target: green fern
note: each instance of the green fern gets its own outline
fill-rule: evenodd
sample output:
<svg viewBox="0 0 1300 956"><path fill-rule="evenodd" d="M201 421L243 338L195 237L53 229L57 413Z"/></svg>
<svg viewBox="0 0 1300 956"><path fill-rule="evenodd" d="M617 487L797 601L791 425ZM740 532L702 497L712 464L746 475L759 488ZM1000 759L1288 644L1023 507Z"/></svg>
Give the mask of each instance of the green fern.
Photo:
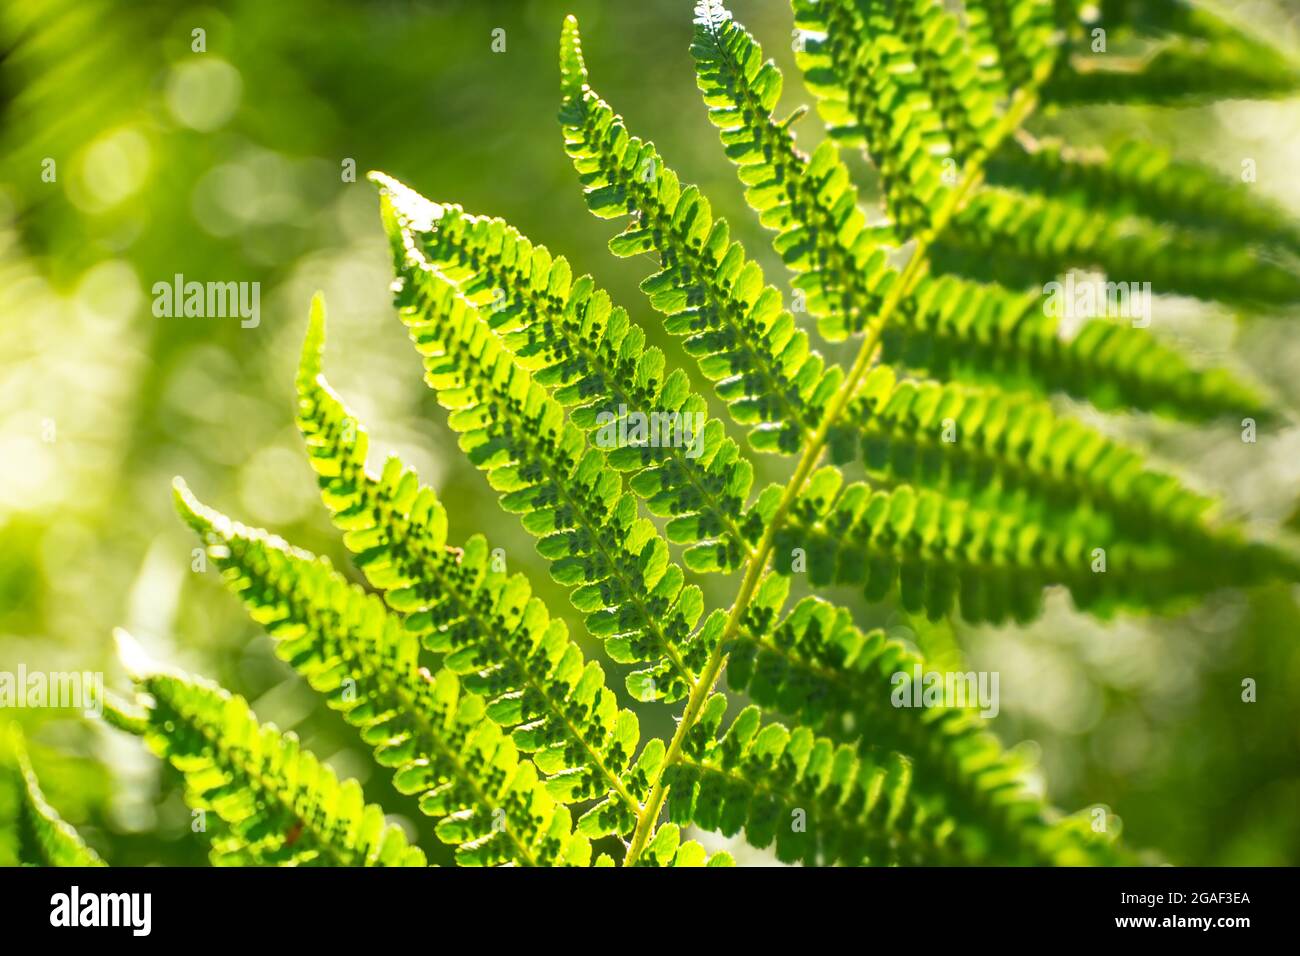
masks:
<svg viewBox="0 0 1300 956"><path fill-rule="evenodd" d="M419 259L457 282L459 294L479 308L508 351L569 412L570 420L589 435L626 425L626 410L658 408L674 427L704 418L707 403L690 389L689 377L680 369L666 375L663 351L645 347L645 335L588 275L573 281L569 263L534 245L503 221L469 216L455 206L431 206L388 177L378 177L402 222L399 250L418 249ZM670 518L666 533L671 542L690 545L683 558L692 571L732 571L749 552L740 514L752 484L753 467L719 421L711 421L692 439L698 446L696 455L681 446L624 445L606 455L611 468L628 474L628 485L655 516ZM429 229L410 228L417 220Z"/></svg>
<svg viewBox="0 0 1300 956"><path fill-rule="evenodd" d="M1293 58L1206 9L1183 0L1104 0L1100 3L1070 0L1058 4L1072 43L1044 92L1049 102L1071 105L1094 103L1152 103L1181 105L1223 98L1266 98L1290 96L1300 84L1300 64ZM1095 55L1090 42L1098 29L1105 31L1109 47L1126 51L1124 55Z"/></svg>
<svg viewBox="0 0 1300 956"><path fill-rule="evenodd" d="M972 4L991 35L1001 37L1007 25L1016 24L1017 50L999 51L1003 69L997 83L981 82L973 48L963 43L952 15L927 0L870 3L857 0L806 0L795 4L804 29L825 31L826 40L810 40L799 61L838 141L862 146L879 169L888 210L902 239L912 236L931 219L943 190L939 155L945 156L954 182L973 156L1004 139L991 119L995 94L1016 88L1027 103L1033 88L1022 80L1050 68L1050 58L1021 63L1021 47L1049 6L1037 2ZM933 249L933 263L944 271L1027 286L1071 267L1094 268L1113 274L1140 275L1160 291L1240 302L1287 304L1300 300L1300 281L1295 272L1222 237L1198 234L1139 215L1123 215L1098 203L1084 208L1050 193L1031 193L993 184L970 197ZM994 16L993 10L1024 7L1024 15ZM1159 211L1159 203L1141 205L1144 215Z"/></svg>
<svg viewBox="0 0 1300 956"><path fill-rule="evenodd" d="M1206 369L1144 331L1096 317L1068 337L1044 305L1049 283L1076 267L1137 274L1158 286L1253 310L1300 298L1296 227L1284 214L1202 168L1133 142L1103 153L1036 139L1025 128L1041 104L1158 101L1194 71L1196 96L1274 95L1300 86L1288 57L1202 10L1179 3L970 0L959 17L938 0L794 0L798 63L830 134L810 155L798 148L794 115L775 116L785 78L717 0L697 4L692 46L698 89L746 194L794 281L791 309L708 203L591 88L574 19L561 29L559 125L591 213L626 222L610 251L652 263L641 288L748 441L745 449L691 382L595 281L502 221L426 198L386 174L372 173L394 259L396 307L462 450L529 533L590 634L620 668L634 704L681 704L671 738L642 741L639 719L523 574L509 574L484 534L454 545L449 510L396 456L372 470L368 434L323 377L324 303L314 301L297 378L297 418L324 502L371 594L327 561L202 505L178 479L175 501L228 587L273 640L276 652L354 728L460 864L698 866L732 862L682 837L687 826L743 838L784 861L811 864L1125 864L1144 858L1082 814L1064 815L1044 796L1022 748L1005 749L970 700L902 707L892 694L932 666L908 644L855 624L853 610L792 591L850 585L865 599L938 620L1029 621L1053 586L1096 615L1184 608L1217 588L1300 580L1300 558L1290 538L1250 534L1213 500L1120 441L1065 414L1055 395L1193 421L1279 416L1269 398L1223 369ZM281 732L258 724L245 702L205 683L133 662L141 706L109 703L107 720L142 737L185 776L190 804L213 815L213 861L223 863L423 864L427 860L379 811ZM1097 24L1140 60L1100 66L1082 52ZM732 575L734 598L711 607L695 575ZM857 351L844 367L815 352L804 314L820 337ZM662 442L634 432L635 415L654 411L675 430ZM859 187L839 151L861 147L875 175ZM786 479L753 490L760 466ZM724 673L734 702L715 689Z"/></svg>
<svg viewBox="0 0 1300 956"><path fill-rule="evenodd" d="M8 755L13 767L0 767L0 783L8 784L5 778L14 777L19 805L17 816L21 825L20 842L13 862L58 867L101 867L106 865L99 855L70 824L64 820L45 798L29 758L21 732L16 724L9 728Z"/></svg>
<svg viewBox="0 0 1300 956"><path fill-rule="evenodd" d="M781 121L772 113L784 79L751 35L713 4L697 20L694 46L699 86L746 191L746 197L765 226L778 231L772 246L796 275L792 284L805 309L817 319L820 335L833 342L864 329L894 278L880 230L867 227L856 188L833 142L825 141L808 157L798 150L791 126L797 115ZM930 374L1066 392L1106 408L1135 407L1196 419L1222 414L1264 416L1267 410L1259 397L1222 370L1196 371L1174 350L1152 342L1149 335L1102 320L1091 320L1071 339L1058 334L1057 322L1043 310L1039 296L969 283L947 276L918 282L916 291L903 299L884 339L884 359ZM1005 184L1030 178L1039 192L1052 191L1086 204L1124 202L1123 212L1151 212L1195 226L1232 224L1240 235L1294 243L1295 229L1281 213L1191 163L1176 164L1140 144L1128 144L1111 161L1063 162L1060 149L1027 151L1017 143L1005 142L986 164L990 182ZM815 58L806 68L813 76L827 72ZM1007 157L1033 157L1030 169ZM941 20L951 33L951 19Z"/></svg>
<svg viewBox="0 0 1300 956"><path fill-rule="evenodd" d="M726 222L713 220L709 203L694 186L683 187L652 145L631 136L611 108L588 87L574 19L565 23L561 60L564 101L560 116L567 150L580 174L589 208L600 218L634 217L633 225L609 243L613 254L626 257L654 251L663 267L641 285L654 307L666 315L665 330L684 339L683 348L696 359L701 374L713 383L736 423L749 428L749 443L757 450L794 454L822 417L826 404L839 388L844 373L809 351L807 334L796 329L792 316L782 308L780 292L766 284L761 270L731 238Z"/></svg>
<svg viewBox="0 0 1300 956"><path fill-rule="evenodd" d="M113 722L137 729L151 749L185 775L187 801L205 825L209 813L221 824L213 831L212 856L214 864L375 865L417 866L426 863L422 851L409 845L400 829L387 823L380 807L365 803L356 780L340 782L332 769L301 748L296 737L257 721L246 701L212 684L155 666L127 634L117 633L123 659L147 702L144 719L127 715Z"/></svg>
<svg viewBox="0 0 1300 956"><path fill-rule="evenodd" d="M591 816L611 815L613 832L623 832L633 822L639 805L634 795L653 768L655 748L645 751L634 774L628 769L641 735L635 714L618 708L598 662L586 663L561 620L552 620L543 602L530 596L527 578L495 569L487 539L477 534L458 549L446 545L447 513L434 494L392 457L378 479L365 471L367 436L329 388L318 368L324 335L322 304L317 300L299 377L300 425L321 480L322 493L362 570L428 650L445 655L446 665L462 676L468 690L488 696L487 716L513 730L514 741L548 774L551 793L564 802L608 798Z"/></svg>

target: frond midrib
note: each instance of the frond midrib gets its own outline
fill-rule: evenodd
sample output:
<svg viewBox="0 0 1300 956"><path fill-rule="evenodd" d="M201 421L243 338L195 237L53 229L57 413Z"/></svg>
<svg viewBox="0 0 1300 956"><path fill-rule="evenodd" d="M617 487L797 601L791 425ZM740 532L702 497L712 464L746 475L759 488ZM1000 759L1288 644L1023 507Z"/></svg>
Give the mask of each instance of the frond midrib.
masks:
<svg viewBox="0 0 1300 956"><path fill-rule="evenodd" d="M775 534L824 450L830 428L834 425L871 365L888 319L923 272L928 244L946 226L982 179L978 166L984 155L1024 121L1037 105L1036 95L1020 90L999 122L996 134L968 163L976 165L951 192L928 230L917 239L913 255L889 294L872 330L864 340L853 365L828 405L816 430L805 442L804 450L748 566L739 593L721 635L692 694L666 754L665 765L673 761L681 750L685 735L695 721L726 660L726 649L756 588L774 544ZM625 862L633 862L642 850L667 793L661 772L636 827Z"/></svg>

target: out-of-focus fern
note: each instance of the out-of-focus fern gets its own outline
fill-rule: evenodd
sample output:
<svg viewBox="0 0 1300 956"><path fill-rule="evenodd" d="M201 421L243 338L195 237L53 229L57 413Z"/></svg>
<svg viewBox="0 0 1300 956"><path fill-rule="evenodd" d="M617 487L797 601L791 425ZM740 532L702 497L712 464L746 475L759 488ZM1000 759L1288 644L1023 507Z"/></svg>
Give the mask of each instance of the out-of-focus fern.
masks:
<svg viewBox="0 0 1300 956"><path fill-rule="evenodd" d="M1015 23L1016 51L999 51L1002 73L991 82L982 82L974 48L962 42L954 16L932 0L896 0L866 3L855 0L795 0L797 19L809 38L799 60L837 141L862 146L879 169L889 212L904 239L928 221L942 189L940 162L949 164L949 180L957 181L959 169L994 137L992 115L995 94L1014 88L1027 90L1021 78L1051 68L1051 45L1030 41L1034 49L1049 52L1031 64L1019 64L1019 53L1030 30L1051 7L1040 2L971 4L974 24L988 27L987 35L1001 39L1005 25ZM1142 203L1138 215L1125 215L1107 202L1082 205L1050 192L1028 192L992 181L969 198L933 250L934 263L948 271L1020 285L1042 284L1043 278L1072 267L1098 268L1113 274L1138 275L1161 291L1239 302L1286 304L1300 300L1300 279L1295 272L1223 236L1191 233L1175 225L1146 217L1160 212L1161 203ZM1018 7L1004 16L994 15L994 9ZM908 125L905 134L889 127L900 123Z"/></svg>
<svg viewBox="0 0 1300 956"><path fill-rule="evenodd" d="M1300 298L1296 226L1281 212L1202 167L1134 142L1104 152L1036 138L1027 128L1038 105L1158 101L1292 91L1299 80L1289 56L1186 3L969 0L959 15L938 0L794 0L798 62L830 135L809 156L777 109L784 77L720 2L697 3L692 47L699 89L752 205L794 278L791 310L697 188L685 184L591 87L573 18L562 25L560 126L589 208L598 218L627 220L610 251L652 262L641 288L746 437L747 449L606 291L501 220L474 215L373 172L395 263L395 303L460 447L530 534L592 636L622 666L633 701L682 705L671 738L642 743L638 720L522 574L508 575L483 534L452 547L448 507L394 456L372 471L368 434L323 378L324 304L315 301L297 378L297 420L326 506L373 595L318 557L203 506L178 482L176 502L230 588L275 641L276 652L342 713L463 864L726 866L732 859L682 839L684 826L720 831L804 864L1124 864L1140 858L1090 814L1062 815L1045 796L1022 749L1005 749L969 699L902 707L893 692L934 665L905 643L855 625L852 612L813 594L786 606L797 574L813 589L849 584L865 599L941 619L1028 621L1054 586L1090 613L1156 612L1187 605L1213 589L1300 578L1294 542L1248 534L1206 494L1048 400L1056 394L1193 421L1277 416L1269 398L1223 369L1205 369L1146 331L1097 316L1071 331L1046 308L1050 282L1083 267L1252 310ZM243 700L189 678L137 666L143 711L110 703L108 720L145 738L185 774L194 806L213 811L217 862L424 863L382 813L272 727L259 727ZM689 573L733 573L734 599L711 609ZM755 492L753 453L775 453L787 477ZM844 367L814 352L804 313L822 337L857 351ZM839 150L861 147L875 174L860 193ZM639 414L671 423L665 442L634 431ZM1085 53L1097 28L1116 46L1106 60ZM724 672L737 707L714 689Z"/></svg>
<svg viewBox="0 0 1300 956"><path fill-rule="evenodd" d="M717 736L728 702L720 695L710 697L683 746L682 757L665 772L665 782L672 789L667 812L671 820L733 835L743 827L747 841L762 848L774 843L778 859L816 864L952 864L966 862L950 841L952 825L946 818L928 815L907 797L909 765L895 755L879 766L862 758L845 745L838 746L801 726L792 733L779 723L766 723L757 706L744 708L721 736ZM809 817L817 822L810 834L805 829Z"/></svg>
<svg viewBox="0 0 1300 956"><path fill-rule="evenodd" d="M1065 0L1056 4L1061 24L1070 40L1054 74L1044 91L1047 101L1064 105L1156 103L1182 105L1227 98L1272 98L1292 95L1300 84L1300 66L1296 59L1202 6L1183 0ZM1106 42L1103 50L1094 49L1099 38Z"/></svg>
<svg viewBox="0 0 1300 956"><path fill-rule="evenodd" d="M15 849L16 862L46 866L66 867L103 867L105 863L94 849L90 847L73 826L66 822L46 799L30 761L21 732L16 724L9 727L8 755L14 766L0 766L0 775L8 779L0 782L0 786L6 786L11 778L15 784L18 803L16 816L19 826L18 845ZM28 851L32 858L25 858Z"/></svg>
<svg viewBox="0 0 1300 956"><path fill-rule="evenodd" d="M1032 792L1027 761L1005 751L972 710L961 708L916 711L893 707L889 701L892 674L924 672L928 665L919 655L877 630L865 634L852 624L850 613L818 598L805 598L780 617L789 589L789 578L772 574L759 588L730 648L727 683L763 707L789 716L871 761L907 755L909 799L935 817L950 820L946 852L961 860L994 857L1005 861L1046 862L1089 859L1090 848L1083 845L1066 846L1051 810Z"/></svg>

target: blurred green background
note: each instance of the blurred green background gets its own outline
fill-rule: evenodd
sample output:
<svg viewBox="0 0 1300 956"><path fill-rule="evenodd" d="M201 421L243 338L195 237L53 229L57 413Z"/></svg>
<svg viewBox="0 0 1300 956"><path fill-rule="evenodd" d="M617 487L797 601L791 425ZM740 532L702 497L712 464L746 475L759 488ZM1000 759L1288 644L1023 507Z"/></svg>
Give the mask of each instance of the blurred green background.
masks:
<svg viewBox="0 0 1300 956"><path fill-rule="evenodd" d="M101 669L119 692L130 686L112 654L111 627L128 627L155 656L219 680L385 802L432 848L417 812L397 799L346 726L286 669L214 576L191 572L192 535L173 515L168 482L179 473L211 505L350 566L322 507L293 422L293 373L312 291L325 290L330 318L327 374L370 429L375 455L397 450L451 506L453 539L484 531L560 614L569 609L516 520L502 514L484 480L460 456L389 303L390 263L366 169L389 171L432 198L505 218L611 290L676 362L692 370L635 289L648 264L612 258L603 247L611 228L589 217L560 141L556 52L562 15L577 13L594 82L636 132L654 139L685 181L697 181L775 282L785 279L744 200L694 88L690 0L486 2L238 0L218 5L94 0L25 0L0 7L0 671ZM1300 615L1296 589L1223 594L1177 620L1092 622L1055 595L1043 620L1026 629L913 633L903 618L842 593L862 624L885 624L937 654L964 652L974 666L1001 672L1002 713L993 726L1007 742L1033 741L1054 803L1068 810L1104 804L1123 818L1126 841L1178 864L1300 864ZM1229 513L1268 529L1292 518L1299 473L1300 343L1279 323L1178 301L1159 311L1155 330L1268 389L1287 414L1247 446L1231 423L1195 430L1137 417L1103 421L1225 499ZM0 715L24 724L48 798L112 864L198 864L206 858L172 776L134 740L69 712L22 710ZM1300 204L1300 106L1229 103L1196 110L1089 111L1035 121L1087 144L1118 134L1151 138L1236 176L1245 157L1256 159L1260 189L1295 210ZM261 325L245 330L237 319L155 318L150 287L180 272L188 281L261 282ZM787 4L736 0L731 7L787 72L785 110L807 101L792 64ZM1294 9L1280 3L1241 3L1233 12L1293 50L1300 46ZM672 732L668 710L638 705L644 734ZM705 582L715 603L726 603L733 581ZM796 127L806 147L820 138L815 118ZM1241 703L1241 681L1258 681L1258 703ZM760 479L784 477L783 464L764 463ZM0 832L13 797L0 789ZM570 613L571 631L600 655ZM765 862L766 856L740 850L739 862ZM504 30L505 52L491 49L496 29Z"/></svg>

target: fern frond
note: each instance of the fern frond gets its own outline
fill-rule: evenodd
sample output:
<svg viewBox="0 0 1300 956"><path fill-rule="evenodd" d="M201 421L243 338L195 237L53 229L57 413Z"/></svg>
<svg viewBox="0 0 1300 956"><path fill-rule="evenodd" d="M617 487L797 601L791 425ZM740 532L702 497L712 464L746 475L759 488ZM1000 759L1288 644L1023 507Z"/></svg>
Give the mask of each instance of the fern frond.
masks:
<svg viewBox="0 0 1300 956"><path fill-rule="evenodd" d="M1072 419L1059 417L1049 404L999 389L979 389L927 381L899 380L889 366L879 366L868 375L848 409L849 420L860 421L860 448L869 477L886 484L911 483L970 500L975 504L1060 531L1068 527L1137 540L1166 537L1228 557L1240 542L1212 528L1206 520L1215 502L1186 488L1177 478L1149 470L1141 454Z"/></svg>
<svg viewBox="0 0 1300 956"><path fill-rule="evenodd" d="M1048 314L1044 297L1037 293L1019 293L950 276L921 278L913 295L904 301L882 336L882 361L945 379L954 379L1046 394L1058 392L1089 401L1102 410L1133 408L1194 421L1221 416L1267 418L1273 413L1258 393L1224 369L1194 367L1183 354L1146 331L1106 319L1089 319L1071 336L1064 335L1057 317Z"/></svg>
<svg viewBox="0 0 1300 956"><path fill-rule="evenodd" d="M687 735L680 760L665 768L669 820L682 825L690 823L731 836L743 830L748 843L761 848L774 844L775 855L784 862L857 865L946 864L965 862L951 839L952 821L928 813L909 797L910 767L894 754L877 764L846 746L837 746L802 726L792 731L777 722L763 726L760 709L751 705L741 711L723 734L718 735L728 704L720 693L710 698Z"/></svg>
<svg viewBox="0 0 1300 956"><path fill-rule="evenodd" d="M749 204L760 214L760 222L777 233L772 245L796 276L793 284L807 311L817 319L820 334L832 342L861 331L880 307L889 286L897 277L859 207L857 191L833 141L824 141L809 158L796 148L789 120L780 123L773 114L782 88L782 74L771 60L764 60L761 47L719 2L698 4L692 53L696 61L697 83L703 93L710 120L719 128L728 158L736 165Z"/></svg>
<svg viewBox="0 0 1300 956"><path fill-rule="evenodd" d="M399 826L388 825L379 806L365 803L357 780L339 781L333 770L301 747L296 736L259 723L246 701L208 682L176 672L163 671L145 660L132 639L119 631L119 647L139 690L148 695L144 738L149 748L184 774L190 807L217 815L229 830L213 844L214 863L235 854L239 861L266 865L425 866L424 852L408 844Z"/></svg>
<svg viewBox="0 0 1300 956"><path fill-rule="evenodd" d="M816 597L804 598L779 620L790 586L789 578L772 574L762 583L729 648L727 683L762 707L788 715L834 741L854 745L862 754L879 758L892 751L906 756L912 767L912 790L917 799L955 820L952 838L966 858L1045 864L1076 862L1077 844L1060 842L1052 811L1034 791L1027 763L1019 753L1005 751L973 707L897 707L892 699L902 674L910 681L929 671L924 659L876 629L865 634L853 625L850 613Z"/></svg>
<svg viewBox="0 0 1300 956"><path fill-rule="evenodd" d="M458 286L462 295L484 312L503 345L559 403L569 408L570 420L606 448L636 414L648 417L653 434L639 443L629 442L607 452L610 466L629 475L629 486L656 516L671 518L665 529L670 542L689 545L683 559L695 571L734 571L750 549L741 531L742 509L752 483L753 467L719 421L710 420L696 433L708 410L705 400L691 390L688 375L679 369L667 374L662 350L646 347L644 333L587 275L573 281L569 262L532 243L502 220L467 215L460 207L436 204L439 215L426 221L430 229L409 237L427 261ZM392 180L383 180L396 198L413 194ZM672 431L672 441L661 440L663 430Z"/></svg>
<svg viewBox="0 0 1300 956"><path fill-rule="evenodd" d="M539 538L538 552L551 561L553 578L573 588L570 601L585 614L588 631L605 641L606 651L619 663L650 663L627 677L627 686L637 699L675 701L688 693L710 650L692 636L704 605L699 587L685 585L684 571L670 559L667 543L650 521L640 516L636 497L622 493L622 482L603 449L588 447L583 431L565 418L564 410L500 344L485 317L407 243L411 235L426 230L431 203L401 192L382 176L377 178L400 278L399 312L426 367L426 381L438 394L440 403L451 410L450 428L461 433L460 447L502 495L503 509L520 515L525 529Z"/></svg>
<svg viewBox="0 0 1300 956"><path fill-rule="evenodd" d="M1071 0L1060 5L1065 12L1062 21L1078 39L1075 50L1044 87L1045 99L1066 106L1101 103L1187 105L1218 99L1263 99L1293 95L1300 87L1300 66L1296 60L1203 7L1178 0L1104 0L1100 3ZM1104 30L1105 52L1092 52L1091 41Z"/></svg>
<svg viewBox="0 0 1300 956"><path fill-rule="evenodd" d="M229 587L276 642L275 653L296 669L361 735L381 765L394 768L397 790L419 796L422 811L438 819L438 838L455 845L461 863L540 865L550 863L585 863L590 851L585 838L571 836L571 814L555 800L532 762L519 756L520 748L492 716L487 700L462 688L462 679L446 665L435 678L419 665L417 631L405 629L377 598L348 583L328 562L255 529L248 529L198 502L181 484L177 488L177 506L185 520L200 534ZM517 622L525 616L534 624L539 604L528 609L500 608ZM495 714L504 718L513 705L498 699ZM529 637L565 637L554 628L534 635ZM447 659L463 665L472 649ZM487 684L487 678L471 676L468 680ZM544 751L543 759L561 756Z"/></svg>
<svg viewBox="0 0 1300 956"><path fill-rule="evenodd" d="M684 345L739 425L750 427L749 440L755 449L793 455L844 377L838 367L827 369L821 355L810 350L806 333L797 329L776 288L766 285L760 268L731 237L726 222L713 219L708 201L695 186L682 187L676 174L666 166L653 145L629 134L621 118L588 86L575 19L567 18L561 40L561 67L564 99L560 114L567 150L579 174L589 208L599 218L633 217L628 229L610 241L610 250L621 258L654 251L661 269L641 284L653 307L665 314L668 333L685 337Z"/></svg>
<svg viewBox="0 0 1300 956"><path fill-rule="evenodd" d="M1041 285L1043 277L1062 274L1072 268L1096 268L1113 277L1149 282L1156 293L1186 294L1204 299L1250 304L1279 305L1300 301L1300 276L1296 271L1230 239L1178 228L1136 216L1119 215L1105 208L1081 208L1054 198L990 186L974 194L932 251L936 269L1015 286Z"/></svg>
<svg viewBox="0 0 1300 956"><path fill-rule="evenodd" d="M786 487L770 487L758 496L750 515L763 531L754 559L747 563L740 591L730 613L711 617L703 632L717 631L719 647L710 656L667 752L666 761L671 765L681 751L682 741L699 714L712 683L726 659L722 648L732 635L775 546L779 544L796 498L802 493L829 440L840 426L838 419L862 378L877 357L880 330L926 270L927 248L934 236L941 234L980 181L982 160L998 141L1020 125L1036 103L1031 91L1018 89L987 140L965 160L957 188L940 192L938 175L931 166L921 124L911 124L911 112L896 109L909 91L902 90L882 66L891 46L888 42L867 47L866 79L885 89L883 114L871 117L885 132L880 138L886 162L898 165L893 215L917 239L910 260L884 301L874 330L865 338L848 372L839 377L816 426L800 444L798 465ZM565 81L566 106L560 117L566 126L581 121L587 88L574 26L569 20L561 45L561 71ZM653 789L630 843L627 860L634 862L646 844L651 825L671 788L662 777ZM933 110L917 110L926 124Z"/></svg>
<svg viewBox="0 0 1300 956"><path fill-rule="evenodd" d="M899 245L931 224L948 191L941 155L952 151L941 117L924 86L909 47L894 19L901 7L889 4L860 4L852 0L792 0L796 25L802 32L796 60L832 139L844 145L862 147L876 168L887 213L899 233L891 238Z"/></svg>
<svg viewBox="0 0 1300 956"><path fill-rule="evenodd" d="M1023 16L1014 25L1015 37L998 50L1004 62L1014 65L1004 87L996 92L989 89L978 67L971 41L975 35L961 28L956 17L935 0L895 0L892 26L905 46L916 69L916 78L929 96L931 108L937 113L954 155L962 160L979 150L994 147L999 137L997 126L998 100L1010 97L1015 91L1035 87L1037 76L1045 76L1051 61L1053 46L1044 28L1051 25L1044 17L1034 17L1045 9L1041 2L1014 4L1023 9ZM984 9L999 9L1014 16L1017 12L1004 2L993 2ZM1007 59L1015 44L1032 52Z"/></svg>
<svg viewBox="0 0 1300 956"><path fill-rule="evenodd" d="M834 136L863 146L881 173L887 209L907 238L933 217L921 208L938 202L936 188L926 186L923 203L899 185L903 159L909 176L949 153L959 164L979 150L997 146L991 93L979 82L974 58L953 18L937 0L899 0L895 3L860 4L853 0L795 0L806 24L828 32L798 59ZM935 243L931 258L935 269L1015 286L1033 286L1073 268L1096 268L1116 277L1138 276L1159 292L1186 294L1214 300L1275 305L1300 301L1300 278L1295 271L1226 239L1118 213L1107 204L1085 209L1052 196L992 186L976 191ZM1000 23L1002 3L972 4L972 30ZM1032 69L1030 81L1006 89L1028 89L1050 69L1052 43L1036 39L1032 45L1048 57ZM915 129L908 133L885 128L882 109L909 116ZM1042 17L1043 3L1027 0L1019 4L1028 23ZM902 143L912 145L906 157L896 154Z"/></svg>
<svg viewBox="0 0 1300 956"><path fill-rule="evenodd" d="M793 285L806 294L806 309L819 318L819 332L832 341L861 330L877 311L896 273L885 265L885 252L859 210L856 191L832 141L823 142L809 159L797 150L788 123L778 122L771 112L779 95L781 75L750 34L716 2L700 5L692 51L711 120L721 128L724 145L763 224L777 231L774 247L797 276ZM1195 371L1177 352L1144 334L1101 321L1088 322L1080 336L1068 340L1057 334L1056 321L1044 314L1040 297L943 278L921 278L916 293L905 298L892 325L885 332L883 358L945 378L951 376L1001 383L1047 391L1059 389L1105 408L1138 407L1195 419L1221 414L1264 416L1262 399L1222 371ZM1142 192L1137 206L1148 212L1174 207L1182 188L1133 169L1135 157L1132 147L1111 164L1088 165L1089 181L1103 177L1107 187L1126 181ZM1285 217L1241 195L1230 201L1205 200L1207 215L1237 210L1240 221L1284 230ZM1008 177L1006 156L1024 149L1016 143L997 152L989 178L1004 182Z"/></svg>
<svg viewBox="0 0 1300 956"><path fill-rule="evenodd" d="M579 824L581 831L594 837L596 823L621 834L632 826L640 806L635 793L647 791L646 774L662 742L652 741L635 768L628 770L641 736L636 715L618 707L598 662L585 662L581 650L570 640L563 620L553 620L522 574L508 575L495 567L487 538L475 534L460 548L447 545L447 513L436 494L392 456L378 478L365 470L369 435L327 384L320 367L324 338L324 309L319 297L314 301L298 377L299 421L323 497L362 571L428 650L444 655L444 665L458 674L467 689L486 698L488 716L512 732L513 739L547 777L547 790L560 802L602 800ZM261 539L240 536L239 548L267 547ZM293 597L281 586L283 601Z"/></svg>
<svg viewBox="0 0 1300 956"><path fill-rule="evenodd" d="M878 601L897 591L904 609L937 618L951 611L960 594L960 614L969 621L1029 620L1039 612L1044 587L1064 584L1079 608L1105 614L1119 607L1168 608L1215 589L1277 576L1296 579L1297 559L1261 545L1243 545L1240 560L1225 564L1197 560L1174 544L1157 541L1091 540L1079 530L1057 532L1017 515L974 508L967 502L905 485L886 491L855 482L841 489L842 475L829 465L814 474L774 539L777 553L789 555L802 548L811 584L863 584L867 600ZM777 569L789 574L791 562L777 562Z"/></svg>
<svg viewBox="0 0 1300 956"><path fill-rule="evenodd" d="M18 724L13 724L10 733L10 748L20 780L19 790L22 816L33 839L35 850L42 865L53 867L102 867L107 865L95 850L89 846L72 825L65 821L46 799L31 763Z"/></svg>
<svg viewBox="0 0 1300 956"><path fill-rule="evenodd" d="M1154 145L1127 139L1110 150L1077 151L1057 141L1008 141L986 164L988 182L1028 192L1048 194L1082 208L1108 208L1122 215L1139 215L1180 226L1212 232L1254 242L1275 244L1300 253L1300 230L1286 212L1242 182L1222 175L1203 164L1173 158L1166 150Z"/></svg>
<svg viewBox="0 0 1300 956"><path fill-rule="evenodd" d="M967 0L963 5L971 39L972 59L983 66L980 73L992 89L1003 95L1014 89L1042 84L1051 74L1061 55L1060 44L1054 33L1058 25L1055 21L1062 0Z"/></svg>

